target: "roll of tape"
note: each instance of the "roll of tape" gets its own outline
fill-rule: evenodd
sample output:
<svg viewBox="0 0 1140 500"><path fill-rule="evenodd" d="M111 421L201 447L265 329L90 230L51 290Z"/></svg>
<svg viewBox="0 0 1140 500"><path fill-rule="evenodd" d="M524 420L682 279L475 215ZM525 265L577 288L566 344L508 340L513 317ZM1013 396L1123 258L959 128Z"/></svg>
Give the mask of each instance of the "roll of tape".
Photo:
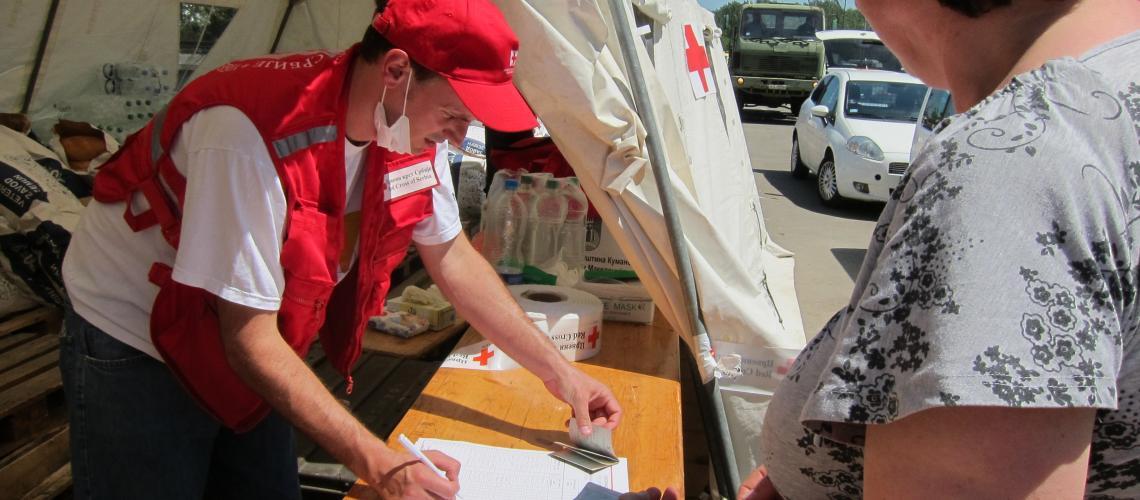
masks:
<svg viewBox="0 0 1140 500"><path fill-rule="evenodd" d="M512 295L522 308L535 323L554 343L565 358L572 361L587 359L597 354L601 349L601 341L603 304L598 298L586 292L568 287L541 285L518 285L508 287Z"/></svg>

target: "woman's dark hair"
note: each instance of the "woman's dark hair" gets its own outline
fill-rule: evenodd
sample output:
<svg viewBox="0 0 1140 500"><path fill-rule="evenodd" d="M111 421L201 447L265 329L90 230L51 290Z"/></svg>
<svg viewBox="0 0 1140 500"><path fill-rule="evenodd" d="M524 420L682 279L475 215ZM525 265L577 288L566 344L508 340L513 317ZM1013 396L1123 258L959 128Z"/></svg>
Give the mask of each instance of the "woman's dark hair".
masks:
<svg viewBox="0 0 1140 500"><path fill-rule="evenodd" d="M1009 6L1013 0L939 0L940 4L967 16L975 18L984 14L995 8Z"/></svg>
<svg viewBox="0 0 1140 500"><path fill-rule="evenodd" d="M358 55L365 61L370 63L374 63L390 50L396 47L369 25L366 29L361 41L358 51ZM436 73L417 62L409 58L416 80L421 81L437 77ZM376 0L377 7L373 15L381 13L387 5L388 0Z"/></svg>

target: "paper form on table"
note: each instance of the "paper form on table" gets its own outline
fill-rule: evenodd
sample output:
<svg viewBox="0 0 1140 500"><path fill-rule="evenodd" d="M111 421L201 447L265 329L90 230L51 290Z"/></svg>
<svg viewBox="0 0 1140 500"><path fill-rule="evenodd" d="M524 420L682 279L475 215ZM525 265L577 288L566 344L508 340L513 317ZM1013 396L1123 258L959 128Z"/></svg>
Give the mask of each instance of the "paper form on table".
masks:
<svg viewBox="0 0 1140 500"><path fill-rule="evenodd" d="M497 499L531 500L536 499L573 500L581 494L589 482L619 492L629 491L628 460L620 457L618 464L596 473L590 474L553 458L546 451L513 449L482 445L467 442L425 438L417 440L418 449L440 451L459 461L461 465L459 481L461 496L466 500Z"/></svg>

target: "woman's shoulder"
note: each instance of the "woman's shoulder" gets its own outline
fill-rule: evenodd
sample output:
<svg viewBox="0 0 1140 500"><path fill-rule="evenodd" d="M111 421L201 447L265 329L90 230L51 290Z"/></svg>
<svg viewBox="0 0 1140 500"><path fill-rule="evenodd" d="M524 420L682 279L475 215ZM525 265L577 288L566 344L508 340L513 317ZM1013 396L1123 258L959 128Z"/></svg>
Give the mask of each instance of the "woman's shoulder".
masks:
<svg viewBox="0 0 1140 500"><path fill-rule="evenodd" d="M998 175L1004 177L1013 172L1032 170L1033 177L1040 179L1082 175L1080 168L1086 165L1095 165L1107 170L1125 171L1121 167L1140 159L1140 86L1125 67L1110 77L1104 73L1101 55L1090 60L1058 59L1013 78L1010 83L965 111L946 120L937 127L926 148L916 156L914 169L918 171L938 169L942 175L972 177ZM965 165L977 167L968 169L955 168Z"/></svg>

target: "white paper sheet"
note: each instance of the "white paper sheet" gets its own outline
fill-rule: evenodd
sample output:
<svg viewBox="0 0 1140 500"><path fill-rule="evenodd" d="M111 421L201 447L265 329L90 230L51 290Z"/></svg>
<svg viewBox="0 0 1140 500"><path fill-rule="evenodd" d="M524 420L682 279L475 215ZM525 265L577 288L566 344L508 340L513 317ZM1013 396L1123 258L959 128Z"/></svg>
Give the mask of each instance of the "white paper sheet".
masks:
<svg viewBox="0 0 1140 500"><path fill-rule="evenodd" d="M459 497L465 500L512 500L552 499L574 500L590 482L619 492L628 492L628 462L626 458L619 458L619 464L592 475L550 457L546 451L524 450L488 446L465 442L426 438L417 440L417 446L422 450L438 450L461 462Z"/></svg>

